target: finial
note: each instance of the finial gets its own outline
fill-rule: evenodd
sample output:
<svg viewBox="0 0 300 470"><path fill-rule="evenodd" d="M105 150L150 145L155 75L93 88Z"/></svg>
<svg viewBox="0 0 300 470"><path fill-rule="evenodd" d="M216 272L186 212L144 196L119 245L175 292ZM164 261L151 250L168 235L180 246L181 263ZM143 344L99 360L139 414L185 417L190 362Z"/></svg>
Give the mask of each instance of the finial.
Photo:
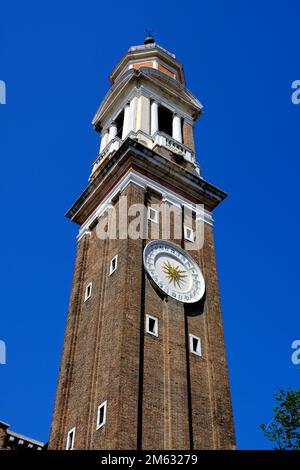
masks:
<svg viewBox="0 0 300 470"><path fill-rule="evenodd" d="M150 30L146 30L147 34L146 38L144 39L144 43L145 45L150 44L154 44L155 42L153 35L152 37L152 32Z"/></svg>

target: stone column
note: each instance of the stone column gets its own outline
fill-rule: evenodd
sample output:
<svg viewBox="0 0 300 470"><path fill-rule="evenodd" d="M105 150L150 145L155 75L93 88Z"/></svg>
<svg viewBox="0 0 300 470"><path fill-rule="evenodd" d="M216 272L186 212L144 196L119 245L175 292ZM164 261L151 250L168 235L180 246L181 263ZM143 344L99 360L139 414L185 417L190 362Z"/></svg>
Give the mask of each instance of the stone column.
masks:
<svg viewBox="0 0 300 470"><path fill-rule="evenodd" d="M117 133L117 126L115 122L113 121L112 121L109 128L109 137L108 142L110 142L116 137Z"/></svg>
<svg viewBox="0 0 300 470"><path fill-rule="evenodd" d="M102 136L101 140L100 149L100 154L103 151L106 146L108 142L108 138L109 134L108 130L105 130Z"/></svg>
<svg viewBox="0 0 300 470"><path fill-rule="evenodd" d="M182 134L181 123L181 119L179 115L175 113L174 113L173 117L172 128L172 136L173 138L181 143L182 143Z"/></svg>
<svg viewBox="0 0 300 470"><path fill-rule="evenodd" d="M122 141L128 135L131 129L130 130L130 126L132 119L131 120L130 106L130 102L128 102L125 107L124 110L123 130L122 133Z"/></svg>
<svg viewBox="0 0 300 470"><path fill-rule="evenodd" d="M153 135L159 130L158 119L158 104L156 101L152 101L151 104L151 135Z"/></svg>
<svg viewBox="0 0 300 470"><path fill-rule="evenodd" d="M137 98L136 119L136 131L142 131L148 135L149 135L150 131L150 100L148 97L141 95L141 96Z"/></svg>
<svg viewBox="0 0 300 470"><path fill-rule="evenodd" d="M134 131L134 133L137 129L136 128L137 111L138 99L135 95L130 102L130 108L129 127L129 132Z"/></svg>

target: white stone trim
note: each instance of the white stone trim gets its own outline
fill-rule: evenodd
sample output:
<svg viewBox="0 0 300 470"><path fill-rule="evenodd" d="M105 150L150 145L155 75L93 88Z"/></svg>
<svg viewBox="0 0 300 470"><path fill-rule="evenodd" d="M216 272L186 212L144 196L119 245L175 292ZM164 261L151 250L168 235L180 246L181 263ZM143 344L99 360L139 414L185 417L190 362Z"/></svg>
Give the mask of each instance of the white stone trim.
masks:
<svg viewBox="0 0 300 470"><path fill-rule="evenodd" d="M187 199L178 195L174 192L166 189L166 187L158 183L147 177L140 175L137 171L129 170L120 181L94 211L80 228L77 239L78 241L85 235L91 233L90 226L95 220L103 214L112 203L117 194L125 190L128 185L132 183L144 189L149 188L162 195L163 200L175 206L180 207L184 206L194 212L196 212L196 218L203 221L209 225L213 226L213 221L212 214L208 211L204 209L200 213L196 211L196 205Z"/></svg>
<svg viewBox="0 0 300 470"><path fill-rule="evenodd" d="M190 227L186 225L184 225L184 236L185 240L192 242L196 241L195 240L195 234L194 230ZM191 236L189 236L189 231L191 234Z"/></svg>
<svg viewBox="0 0 300 470"><path fill-rule="evenodd" d="M144 96L145 95L140 95L137 101L136 114L136 131L140 131L145 132L149 137L151 133L150 130L150 100L149 98Z"/></svg>
<svg viewBox="0 0 300 470"><path fill-rule="evenodd" d="M178 92L167 86L159 83L148 76L148 82L143 81L138 89L136 83L125 80L125 83L120 83L118 89L106 95L97 111L93 120L93 124L100 119L103 119L102 124L103 129L107 129L112 121L117 117L120 112L133 97L142 95L149 98L157 101L171 111L178 114L191 125L194 125L194 121L192 111L188 112L186 108L191 109L195 107L201 109L202 107L201 103L193 96L188 95L184 96ZM165 97L167 92L172 98L172 102ZM183 103L179 105L177 104L179 100ZM106 119L102 118L107 115Z"/></svg>
<svg viewBox="0 0 300 470"><path fill-rule="evenodd" d="M181 121L181 117L179 114L175 113L173 114L172 125L172 138L180 143L182 143L182 136Z"/></svg>
<svg viewBox="0 0 300 470"><path fill-rule="evenodd" d="M152 100L150 104L150 116L151 114L150 123L150 134L151 136L155 134L158 130L159 132L158 115L158 102L154 100Z"/></svg>
<svg viewBox="0 0 300 470"><path fill-rule="evenodd" d="M91 297L92 293L92 282L89 282L86 286L85 291L84 302L88 300Z"/></svg>
<svg viewBox="0 0 300 470"><path fill-rule="evenodd" d="M97 415L96 430L97 430L103 427L106 423L107 405L107 400L104 401L100 406L99 404L97 411ZM100 421L100 416L101 408L104 408L103 419L101 423Z"/></svg>
<svg viewBox="0 0 300 470"><path fill-rule="evenodd" d="M129 83L126 81L118 91L113 93L109 93L103 100L92 122L93 124L99 119L102 114L107 115L106 119L102 120L102 125L103 129L108 128L111 122L112 121L117 118L117 117L128 102L129 102L136 96L138 90L134 82ZM109 103L107 107L106 104L107 100ZM126 86L128 89L126 92Z"/></svg>
<svg viewBox="0 0 300 470"><path fill-rule="evenodd" d="M144 59L142 58L133 59L128 61L127 64L125 64L123 69L121 70L128 70L134 68L134 65L139 64L141 64L147 62L152 62L154 66L153 68L155 68L155 60L157 63L157 56L156 58L154 54L153 56L150 56ZM118 76L120 77L122 75L122 71L121 71ZM136 70L138 70L137 68Z"/></svg>
<svg viewBox="0 0 300 470"><path fill-rule="evenodd" d="M127 135L130 131L131 130L130 127L131 118L130 113L130 102L129 102L125 105L124 109L124 113L123 126L122 135L121 139L124 140Z"/></svg>
<svg viewBox="0 0 300 470"><path fill-rule="evenodd" d="M156 145L167 148L169 150L174 153L182 156L186 160L194 164L196 159L195 154L190 148L177 139L168 135L161 131L157 131L152 137L154 141L153 148Z"/></svg>
<svg viewBox="0 0 300 470"><path fill-rule="evenodd" d="M154 208L150 205L148 208L147 219L152 222L157 223L159 222L159 214L158 210ZM151 217L151 211L153 212L155 216L153 217L155 218Z"/></svg>
<svg viewBox="0 0 300 470"><path fill-rule="evenodd" d="M148 314L146 314L146 333L150 335L158 337L158 318L150 315ZM151 319L154 320L154 331L151 331L149 327L149 324Z"/></svg>
<svg viewBox="0 0 300 470"><path fill-rule="evenodd" d="M147 109L142 117L141 112L136 114L136 124L131 123L138 129L135 131L131 130L128 134L125 130L126 136L121 139L117 137L110 141L98 156L92 165L92 171L90 178L97 169L101 162L111 154L119 149L124 139L130 137L134 140L140 141L149 148L152 149L157 145L161 147L164 147L174 153L183 157L184 159L193 164L198 174L200 173L199 167L196 161L195 153L188 147L180 141L158 130L152 135L150 129L150 102L144 103ZM141 127L147 127L148 132L141 130ZM155 103L151 103L151 123L152 121L152 107ZM139 104L142 97L137 99ZM126 115L128 112L128 105L126 108ZM155 117L153 117L153 121L155 121ZM157 125L158 123L158 117L157 119Z"/></svg>
<svg viewBox="0 0 300 470"><path fill-rule="evenodd" d="M193 354L201 357L202 355L201 339L198 337L192 334L189 334L189 344L190 352ZM194 338L195 339L198 341L196 350L194 349L193 342Z"/></svg>
<svg viewBox="0 0 300 470"><path fill-rule="evenodd" d="M99 153L100 155L104 149L107 145L108 141L109 133L108 129L107 129L102 133L100 146Z"/></svg>
<svg viewBox="0 0 300 470"><path fill-rule="evenodd" d="M90 236L91 234L91 230L87 227L86 227L81 231L80 229L80 232L77 237L77 241L79 242L81 238L83 238L85 236Z"/></svg>
<svg viewBox="0 0 300 470"><path fill-rule="evenodd" d="M76 429L74 426L73 428L69 430L67 435L66 450L73 450L74 448L75 437ZM69 444L70 436L72 433L73 435L71 443L71 445L69 448Z"/></svg>
<svg viewBox="0 0 300 470"><path fill-rule="evenodd" d="M110 261L109 275L113 274L116 271L118 267L118 255L114 256ZM115 266L114 264L115 261Z"/></svg>
<svg viewBox="0 0 300 470"><path fill-rule="evenodd" d="M191 113L190 115L184 107L179 105L172 101L171 102L165 98L165 89L162 89L161 93L154 89L158 86L155 81L155 86L150 86L144 82L141 85L139 90L142 95L148 97L153 100L157 101L159 105L166 107L170 111L179 115L186 121L191 125L194 126L194 120ZM172 92L168 87L167 92L174 96L174 101L178 102L178 98L176 93ZM188 105L191 106L191 104Z"/></svg>
<svg viewBox="0 0 300 470"><path fill-rule="evenodd" d="M108 143L109 143L116 138L117 132L117 126L115 122L113 121L112 121L109 128L109 132Z"/></svg>
<svg viewBox="0 0 300 470"><path fill-rule="evenodd" d="M33 444L40 447L44 447L45 445L45 443L41 442L18 433L8 430L7 432L9 436L9 441L15 441L13 440L21 439L25 441ZM6 424L8 423L3 423L3 422L1 423ZM9 425L8 426L9 428Z"/></svg>

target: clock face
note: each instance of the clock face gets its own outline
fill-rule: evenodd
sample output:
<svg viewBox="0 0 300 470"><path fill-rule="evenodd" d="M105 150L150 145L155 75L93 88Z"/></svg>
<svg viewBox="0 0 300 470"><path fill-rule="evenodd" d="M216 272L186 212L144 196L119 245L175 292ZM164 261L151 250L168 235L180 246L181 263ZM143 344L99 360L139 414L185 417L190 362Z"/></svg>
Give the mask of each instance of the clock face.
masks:
<svg viewBox="0 0 300 470"><path fill-rule="evenodd" d="M147 244L144 250L144 266L149 276L160 289L162 291L169 296L179 301L186 303L193 303L198 301L203 297L205 289L205 284L204 279L199 267L190 255L178 246L166 241L160 240L158 241L152 241Z"/></svg>

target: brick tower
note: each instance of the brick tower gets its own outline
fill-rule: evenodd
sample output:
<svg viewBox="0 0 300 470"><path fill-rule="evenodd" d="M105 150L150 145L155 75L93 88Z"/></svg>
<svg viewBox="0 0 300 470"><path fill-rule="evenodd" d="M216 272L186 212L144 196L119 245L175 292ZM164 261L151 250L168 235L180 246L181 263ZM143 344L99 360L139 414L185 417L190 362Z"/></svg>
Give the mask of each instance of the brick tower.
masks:
<svg viewBox="0 0 300 470"><path fill-rule="evenodd" d="M99 153L93 164L88 186L67 213L67 217L79 225L78 246L65 337L49 443L49 449L192 449L233 449L235 441L214 248L212 210L226 197L225 193L202 178L195 156L193 126L201 113L202 105L186 87L182 64L170 53L161 47L149 35L141 46L131 47L110 74L111 87L101 104L93 120L94 128L102 135ZM146 208L139 224L143 237L128 237L118 224L115 236L99 237L99 227L124 216L128 226L134 218L135 205ZM175 212L170 211L171 231L168 240L164 240L161 207L188 209L193 216L188 221L182 216L179 236L175 232ZM200 247L195 244L197 220L202 223L204 242Z"/></svg>

